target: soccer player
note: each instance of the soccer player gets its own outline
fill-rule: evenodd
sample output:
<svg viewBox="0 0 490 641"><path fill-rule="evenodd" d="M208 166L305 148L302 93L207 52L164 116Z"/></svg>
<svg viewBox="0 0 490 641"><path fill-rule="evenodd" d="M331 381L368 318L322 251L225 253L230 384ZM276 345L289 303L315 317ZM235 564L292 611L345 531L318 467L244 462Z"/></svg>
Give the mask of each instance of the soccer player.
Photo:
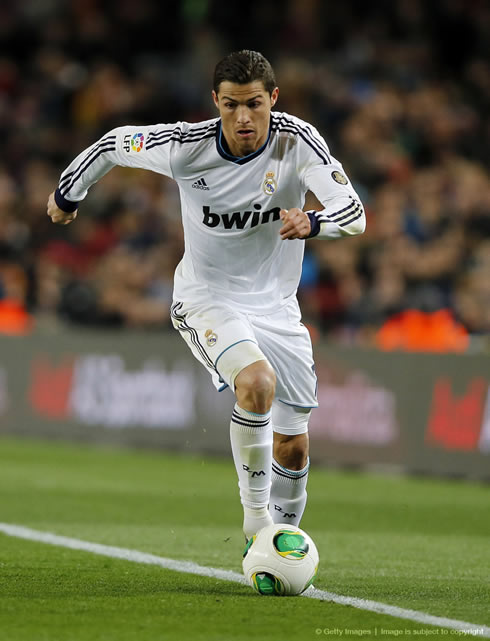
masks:
<svg viewBox="0 0 490 641"><path fill-rule="evenodd" d="M246 539L271 522L299 525L306 503L309 462L307 429L311 409L317 406L315 373L309 334L302 322L296 294L301 272L305 238L339 238L362 233L366 227L363 205L340 164L331 154L325 141L313 126L289 114L273 111L279 94L271 64L258 52L245 50L227 55L215 68L212 96L220 117L201 122L117 127L75 158L62 174L57 190L48 198L48 214L55 223L66 224L74 220L89 187L116 165L148 169L175 179L180 191L186 251L175 273L172 322L199 361L208 369L218 390L230 387L237 396L230 427L232 452L238 476L241 502L244 510L243 528ZM306 191L311 190L322 204L321 211L302 211Z"/></svg>

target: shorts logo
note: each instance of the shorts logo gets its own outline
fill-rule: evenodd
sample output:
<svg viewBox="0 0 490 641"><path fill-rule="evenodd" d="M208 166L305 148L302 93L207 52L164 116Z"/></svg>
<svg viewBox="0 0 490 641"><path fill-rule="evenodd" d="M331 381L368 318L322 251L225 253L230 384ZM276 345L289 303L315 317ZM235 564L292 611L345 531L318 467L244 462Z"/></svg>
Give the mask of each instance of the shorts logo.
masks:
<svg viewBox="0 0 490 641"><path fill-rule="evenodd" d="M266 177L263 183L263 190L266 195L272 196L276 192L277 188L277 184L274 178L274 172L267 172Z"/></svg>
<svg viewBox="0 0 490 641"><path fill-rule="evenodd" d="M346 185L348 181L345 175L340 172L336 170L331 173L333 180L340 184L345 185Z"/></svg>
<svg viewBox="0 0 490 641"><path fill-rule="evenodd" d="M217 341L217 334L215 333L210 329L209 329L205 331L206 342L208 347L211 347L215 345Z"/></svg>

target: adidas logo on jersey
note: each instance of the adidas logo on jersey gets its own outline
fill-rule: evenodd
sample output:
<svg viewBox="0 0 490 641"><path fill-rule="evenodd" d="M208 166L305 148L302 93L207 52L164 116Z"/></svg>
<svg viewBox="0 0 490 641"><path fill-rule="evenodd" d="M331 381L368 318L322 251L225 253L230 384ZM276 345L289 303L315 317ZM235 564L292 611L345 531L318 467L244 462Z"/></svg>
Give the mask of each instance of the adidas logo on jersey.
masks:
<svg viewBox="0 0 490 641"><path fill-rule="evenodd" d="M204 179L205 178L200 178L191 185L193 187L192 188L204 190L209 190L209 188L206 183Z"/></svg>

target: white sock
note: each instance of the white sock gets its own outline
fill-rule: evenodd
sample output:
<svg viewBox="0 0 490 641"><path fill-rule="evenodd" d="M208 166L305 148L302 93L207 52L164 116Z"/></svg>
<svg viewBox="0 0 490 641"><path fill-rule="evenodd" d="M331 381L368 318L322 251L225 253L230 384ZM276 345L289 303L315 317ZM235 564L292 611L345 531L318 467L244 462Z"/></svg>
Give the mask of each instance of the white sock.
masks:
<svg viewBox="0 0 490 641"><path fill-rule="evenodd" d="M272 460L272 480L269 510L274 523L284 523L299 526L307 501L307 496L306 487L308 478L309 464L309 460L304 468L298 471L290 470L280 465L277 461Z"/></svg>
<svg viewBox="0 0 490 641"><path fill-rule="evenodd" d="M264 414L257 414L245 410L235 404L230 427L230 436L233 456L238 476L241 502L244 510L244 519L243 528L245 536L249 538L260 529L272 523L268 508L271 483L272 449L273 436L271 422L271 412Z"/></svg>

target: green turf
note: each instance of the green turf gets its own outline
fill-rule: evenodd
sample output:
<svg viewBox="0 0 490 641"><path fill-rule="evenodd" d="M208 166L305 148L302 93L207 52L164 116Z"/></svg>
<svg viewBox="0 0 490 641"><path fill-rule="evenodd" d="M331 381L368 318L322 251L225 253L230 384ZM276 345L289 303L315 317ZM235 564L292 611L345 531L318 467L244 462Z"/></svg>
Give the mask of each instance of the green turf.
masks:
<svg viewBox="0 0 490 641"><path fill-rule="evenodd" d="M355 631L371 630L362 638L432 636L444 636L440 629L325 602L301 598L270 598L257 596L247 586L199 577L8 537L0 534L0 641L157 641L165 639L293 639L340 638L360 636ZM163 556L239 571L243 542L237 484L231 459L225 461L165 454L95 449L89 447L0 439L0 520L95 542L132 548ZM490 625L489 554L490 517L488 488L476 484L340 473L316 469L310 475L308 509L301 526L312 534L320 551L321 565L316 587L341 594L365 598L479 624Z"/></svg>

